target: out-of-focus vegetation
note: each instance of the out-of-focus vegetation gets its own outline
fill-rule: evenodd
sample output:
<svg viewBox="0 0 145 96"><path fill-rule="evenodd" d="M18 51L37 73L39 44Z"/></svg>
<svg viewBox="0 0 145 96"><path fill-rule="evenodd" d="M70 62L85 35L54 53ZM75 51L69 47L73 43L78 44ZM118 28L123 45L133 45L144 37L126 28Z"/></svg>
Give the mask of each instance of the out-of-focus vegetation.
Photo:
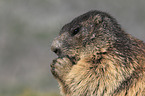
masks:
<svg viewBox="0 0 145 96"><path fill-rule="evenodd" d="M84 13L90 10L95 9L104 11L108 12L115 17L126 31L131 34L139 38L145 42L145 18L144 20L145 14L145 1L143 0L84 0L0 0L0 96L59 96L59 90L57 82L52 75L50 71L50 64L56 56L53 52L50 51L51 42L57 35L59 31L63 25L69 22L75 17Z"/></svg>
<svg viewBox="0 0 145 96"><path fill-rule="evenodd" d="M27 88L21 89L22 88L18 89L15 89L11 90L11 93L6 93L8 92L4 93L1 93L0 96L62 96L58 93L54 92L48 92L44 91L46 92L42 91L36 91L35 89L35 91L31 89Z"/></svg>

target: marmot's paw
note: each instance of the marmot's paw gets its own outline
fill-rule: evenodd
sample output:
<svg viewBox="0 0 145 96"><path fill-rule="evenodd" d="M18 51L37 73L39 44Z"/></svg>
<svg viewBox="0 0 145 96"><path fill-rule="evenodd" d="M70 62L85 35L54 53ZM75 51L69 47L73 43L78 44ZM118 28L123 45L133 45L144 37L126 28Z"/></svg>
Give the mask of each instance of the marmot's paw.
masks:
<svg viewBox="0 0 145 96"><path fill-rule="evenodd" d="M72 62L70 60L68 56L64 56L66 57L60 57L54 60L53 61L51 65L51 71L53 75L57 78L63 79L62 78L68 73L69 73L70 70L72 66Z"/></svg>

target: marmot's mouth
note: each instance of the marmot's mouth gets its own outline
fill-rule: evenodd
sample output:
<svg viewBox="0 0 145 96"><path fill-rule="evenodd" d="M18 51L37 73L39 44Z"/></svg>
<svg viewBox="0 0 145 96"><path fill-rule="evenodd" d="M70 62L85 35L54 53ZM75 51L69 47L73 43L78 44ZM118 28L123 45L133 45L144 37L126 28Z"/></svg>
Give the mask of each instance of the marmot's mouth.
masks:
<svg viewBox="0 0 145 96"><path fill-rule="evenodd" d="M61 50L56 48L56 49L52 51L55 53L60 57L62 52L61 51Z"/></svg>
<svg viewBox="0 0 145 96"><path fill-rule="evenodd" d="M79 62L79 58L80 59L78 55L77 57L75 53L75 55L67 54L63 54L65 53L60 50L62 49L55 48L57 49L53 49L53 51L58 57L62 57L66 56L71 60L73 64L76 64L78 60Z"/></svg>
<svg viewBox="0 0 145 96"><path fill-rule="evenodd" d="M58 57L68 57L71 61L74 66L80 59L78 56L73 56L69 54L59 54Z"/></svg>

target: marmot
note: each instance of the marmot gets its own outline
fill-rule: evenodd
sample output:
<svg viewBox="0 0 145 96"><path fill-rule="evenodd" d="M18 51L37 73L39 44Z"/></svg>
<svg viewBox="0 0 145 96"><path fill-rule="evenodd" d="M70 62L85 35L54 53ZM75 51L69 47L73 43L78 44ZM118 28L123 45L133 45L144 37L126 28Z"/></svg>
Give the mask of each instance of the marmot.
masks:
<svg viewBox="0 0 145 96"><path fill-rule="evenodd" d="M54 76L57 80L60 86L61 92L64 96L145 96L145 43L142 41L126 33L112 16L105 12L94 10L86 13L76 18L72 21L64 26L61 30L58 37L56 37L52 44L51 49L54 52L58 55L58 58L54 60L51 65L51 71Z"/></svg>

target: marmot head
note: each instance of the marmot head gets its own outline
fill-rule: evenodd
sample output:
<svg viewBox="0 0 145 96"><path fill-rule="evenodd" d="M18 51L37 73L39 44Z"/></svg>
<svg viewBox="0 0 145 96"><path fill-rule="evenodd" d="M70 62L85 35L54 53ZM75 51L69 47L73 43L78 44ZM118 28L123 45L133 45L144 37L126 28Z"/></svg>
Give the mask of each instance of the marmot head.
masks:
<svg viewBox="0 0 145 96"><path fill-rule="evenodd" d="M64 25L60 32L58 37L56 37L52 44L52 48L51 46L52 51L56 53L57 55L61 57L62 56L68 55L69 57L77 59L81 57L87 57L89 53L90 54L94 55L98 53L106 53L111 47L118 39L116 41L116 38L120 37L124 36L119 24L116 21L113 17L106 13L99 11L90 11L76 18L68 24Z"/></svg>

